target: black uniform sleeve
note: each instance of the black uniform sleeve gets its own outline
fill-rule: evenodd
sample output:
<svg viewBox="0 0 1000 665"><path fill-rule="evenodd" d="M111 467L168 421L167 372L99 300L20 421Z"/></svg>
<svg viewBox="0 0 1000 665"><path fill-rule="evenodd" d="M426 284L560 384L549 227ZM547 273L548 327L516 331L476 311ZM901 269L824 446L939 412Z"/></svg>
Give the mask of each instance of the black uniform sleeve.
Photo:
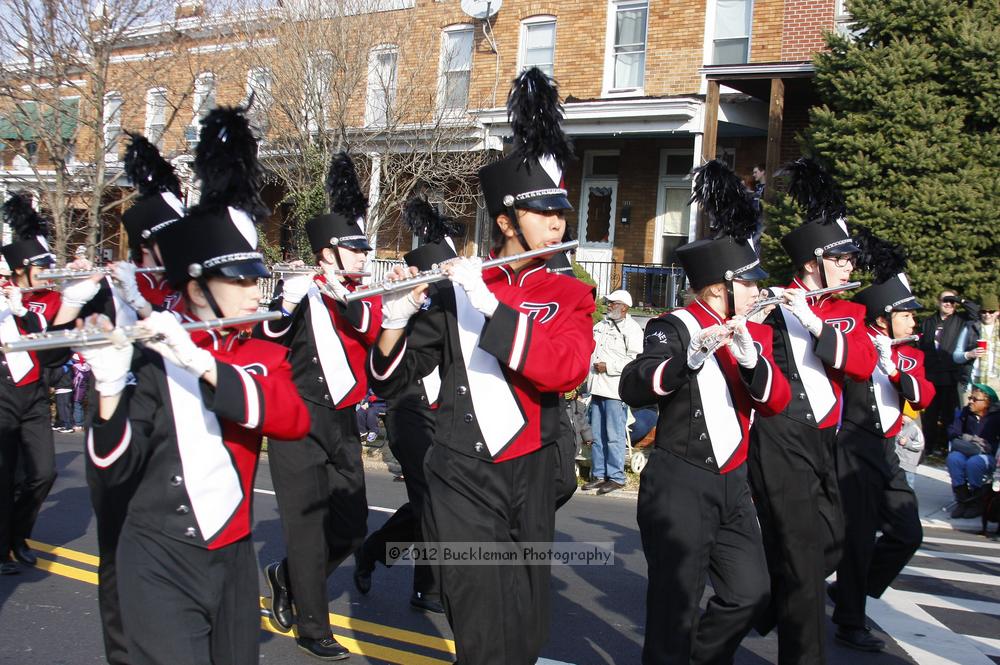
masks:
<svg viewBox="0 0 1000 665"><path fill-rule="evenodd" d="M686 341L680 334L677 328L664 319L660 318L652 320L646 325L643 352L623 369L619 385L620 398L631 406L638 407L654 404L660 399L669 395L690 381L691 377L694 373L686 364Z"/></svg>
<svg viewBox="0 0 1000 665"><path fill-rule="evenodd" d="M387 355L380 352L377 342L371 346L366 368L371 389L384 400L400 395L409 385L426 376L435 368L443 364L443 347L447 323L446 314L440 301L446 297L444 289L433 289L430 295L432 304L425 310L421 310L410 320L405 334Z"/></svg>

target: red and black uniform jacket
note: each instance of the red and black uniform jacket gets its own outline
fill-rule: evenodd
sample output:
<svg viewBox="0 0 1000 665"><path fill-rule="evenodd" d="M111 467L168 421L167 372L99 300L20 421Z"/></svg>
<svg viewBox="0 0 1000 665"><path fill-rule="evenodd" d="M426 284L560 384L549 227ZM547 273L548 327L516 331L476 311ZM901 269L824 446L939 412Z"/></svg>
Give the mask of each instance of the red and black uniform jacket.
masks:
<svg viewBox="0 0 1000 665"><path fill-rule="evenodd" d="M727 346L720 348L696 371L687 365L687 351L691 338L700 330L725 323L723 319L700 299L686 307L661 316L646 325L643 352L623 369L618 391L625 402L636 407L659 403L659 417L655 445L681 457L695 465L717 473L726 473L739 467L746 459L753 411L762 416L772 416L784 410L790 399L789 382L772 360L772 333L766 326L748 322L747 327L760 357L754 369L743 368L737 362Z"/></svg>
<svg viewBox="0 0 1000 665"><path fill-rule="evenodd" d="M0 386L9 387L25 387L37 383L42 375L42 366L36 352L16 352L19 356L10 358L0 349ZM8 308L0 312L0 344L16 341L21 335L44 332L49 322L35 308L28 307L27 313L21 317L17 317ZM15 325L12 329L11 322Z"/></svg>
<svg viewBox="0 0 1000 665"><path fill-rule="evenodd" d="M841 413L841 401L846 378L863 382L871 377L877 360L877 354L865 330L864 317L866 309L860 304L828 296L808 299L810 308L823 322L821 335L815 337L805 329L792 312L783 306L776 307L763 322L773 329L773 358L778 367L787 378L791 388L791 401L781 415L805 425L822 429L837 426ZM786 288L808 289L802 282L796 279Z"/></svg>
<svg viewBox="0 0 1000 665"><path fill-rule="evenodd" d="M202 548L218 549L250 535L253 485L262 436L283 440L299 440L309 431L310 419L304 403L295 391L285 347L264 341L209 331L192 334L195 342L215 356L218 381L214 388L153 352L137 347L132 364L133 381L126 387L115 413L107 420L94 419L87 437L88 454L104 487L131 485L136 487L125 524Z"/></svg>
<svg viewBox="0 0 1000 665"><path fill-rule="evenodd" d="M255 336L287 346L290 350L290 358L296 387L303 398L313 404L339 409L353 407L364 399L368 389L365 365L369 347L376 341L381 328L381 296L376 296L355 301L345 305L323 294L313 286L291 314L277 321L263 323L255 331ZM281 295L276 295L271 309L276 309ZM315 282L324 283L326 278L318 276Z"/></svg>
<svg viewBox="0 0 1000 665"><path fill-rule="evenodd" d="M924 353L911 345L900 345L892 348L892 359L897 367L897 372L891 377L886 375L880 367L876 367L871 377L865 381L849 380L845 386L844 420L864 429L877 437L892 438L898 434L902 426L902 410L905 402L909 402L915 410L922 410L929 406L935 394L934 385L925 377ZM872 339L879 335L886 336L880 329L869 326L866 331Z"/></svg>
<svg viewBox="0 0 1000 665"><path fill-rule="evenodd" d="M145 273L137 273L135 276L139 292L146 301L156 310L174 310L180 300L180 293L171 287L168 282L155 274Z"/></svg>
<svg viewBox="0 0 1000 665"><path fill-rule="evenodd" d="M507 265L483 270L484 282L500 303L490 319L471 306L463 289L445 281L432 285L423 310L414 317L405 337L385 356L373 345L368 370L374 392L390 400L404 391L407 386L439 367L441 382L435 426L435 445L447 446L463 454L498 463L529 454L558 440L560 433L559 394L577 387L586 378L594 345L591 315L595 308L593 289L575 278L548 272L540 262L515 273Z"/></svg>

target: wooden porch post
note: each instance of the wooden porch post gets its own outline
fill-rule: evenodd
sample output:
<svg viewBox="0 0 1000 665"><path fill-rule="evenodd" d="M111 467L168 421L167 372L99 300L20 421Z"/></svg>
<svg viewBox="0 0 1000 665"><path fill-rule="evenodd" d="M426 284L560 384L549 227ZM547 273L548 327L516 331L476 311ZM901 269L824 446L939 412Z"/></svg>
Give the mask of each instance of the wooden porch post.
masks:
<svg viewBox="0 0 1000 665"><path fill-rule="evenodd" d="M718 80L707 80L708 86L705 105L705 119L703 132L701 164L716 158L717 149L718 120L720 91L720 85ZM702 208L699 206L697 221L698 229L696 239L705 238L708 220Z"/></svg>
<svg viewBox="0 0 1000 665"><path fill-rule="evenodd" d="M765 163L766 183L764 194L765 200L769 202L773 200L775 189L772 183L773 174L779 167L781 156L781 151L784 104L784 83L782 79L776 78L771 80L768 126L766 159Z"/></svg>

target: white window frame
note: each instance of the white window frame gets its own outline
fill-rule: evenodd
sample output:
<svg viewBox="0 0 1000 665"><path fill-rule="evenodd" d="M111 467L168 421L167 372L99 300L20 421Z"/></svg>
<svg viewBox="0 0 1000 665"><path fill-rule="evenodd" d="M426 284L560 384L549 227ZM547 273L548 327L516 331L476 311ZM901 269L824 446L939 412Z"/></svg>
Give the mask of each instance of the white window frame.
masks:
<svg viewBox="0 0 1000 665"><path fill-rule="evenodd" d="M853 39L857 34L851 27L854 19L846 7L847 0L836 0L835 7L835 13L834 22L836 32L847 38Z"/></svg>
<svg viewBox="0 0 1000 665"><path fill-rule="evenodd" d="M663 264L664 259L663 254L664 244L663 240L665 235L673 236L676 234L665 234L663 229L666 210L666 189L672 189L684 190L689 196L692 188L692 182L688 175L668 175L666 171L668 156L689 156L692 161L692 168L695 164L694 149L684 148L665 148L660 150L657 184L657 196L653 243L652 262ZM696 225L696 216L690 210L688 224L688 241L692 240L691 231Z"/></svg>
<svg viewBox="0 0 1000 665"><path fill-rule="evenodd" d="M471 24L458 24L442 29L439 65L438 100L438 110L447 115L463 115L468 108L471 91L473 59L475 48L475 26ZM449 54L447 47L451 36L458 33L470 33L471 39L468 69L451 68ZM465 71L468 77L468 83L465 103L460 107L446 105L447 81L447 74ZM397 78L398 76L398 53L397 55Z"/></svg>
<svg viewBox="0 0 1000 665"><path fill-rule="evenodd" d="M252 125L261 135L265 134L269 126L268 111L273 99L272 95L273 81L273 71L267 67L252 67L247 72L245 87L245 98L248 103L253 96L254 103L247 113ZM262 80L265 84L259 90L254 84Z"/></svg>
<svg viewBox="0 0 1000 665"><path fill-rule="evenodd" d="M606 97L621 96L643 96L648 62L644 57L643 74L643 83L636 87L614 87L615 65L615 36L617 23L616 19L620 6L645 4L646 14L643 54L648 56L649 32L649 0L609 0L606 21L606 45L605 50L602 95Z"/></svg>
<svg viewBox="0 0 1000 665"><path fill-rule="evenodd" d="M387 127L386 116L394 105L398 86L400 49L396 44L383 44L370 48L368 62L368 71L365 101L365 125L371 127ZM387 90L382 86L383 82L375 80L378 76L377 65L379 55L390 53L395 55L394 69L391 79L391 84ZM377 84L379 94L385 93L384 103L386 108L375 109L373 105L374 101L373 93L376 89ZM381 117L376 117L377 112Z"/></svg>
<svg viewBox="0 0 1000 665"><path fill-rule="evenodd" d="M329 107L327 103L332 87L332 73L333 53L324 50L311 53L307 56L305 89L303 91L303 112L306 128L310 133L314 133L327 126Z"/></svg>
<svg viewBox="0 0 1000 665"><path fill-rule="evenodd" d="M145 97L145 114L144 133L148 140L159 148L162 148L164 136L166 131L167 111L169 104L166 88L160 87L154 87L147 89ZM163 116L160 124L153 123L153 115L157 109L153 105L154 97L162 98L163 103L161 107ZM154 135L153 131L155 127L159 127L159 133Z"/></svg>
<svg viewBox="0 0 1000 665"><path fill-rule="evenodd" d="M122 133L122 122L124 99L120 92L112 91L105 94L102 126L105 151L105 162L112 162L118 161L118 140ZM117 104L117 108L112 110L112 104ZM113 133L109 130L115 129Z"/></svg>
<svg viewBox="0 0 1000 665"><path fill-rule="evenodd" d="M202 118L214 107L216 98L217 89L215 73L209 72L202 72L196 76L192 92L192 108L193 114L191 122L191 126L198 126Z"/></svg>
<svg viewBox="0 0 1000 665"><path fill-rule="evenodd" d="M711 0L712 11L706 13L711 15L710 18L711 22L708 27L709 39L709 48L707 61L713 64L721 64L715 62L716 22L718 0ZM746 54L746 60L741 63L724 63L727 64L745 64L750 62L753 44L753 26L754 0L746 0L749 8L749 18L747 28L746 41L747 45Z"/></svg>
<svg viewBox="0 0 1000 665"><path fill-rule="evenodd" d="M558 35L557 17L553 15L535 15L522 20L520 25L517 67L518 74L527 67L526 61L527 51L527 38L529 30L535 26L547 24L552 24L552 42L551 46L552 56L552 60L551 64L552 70L550 74L554 79L555 71L556 47Z"/></svg>

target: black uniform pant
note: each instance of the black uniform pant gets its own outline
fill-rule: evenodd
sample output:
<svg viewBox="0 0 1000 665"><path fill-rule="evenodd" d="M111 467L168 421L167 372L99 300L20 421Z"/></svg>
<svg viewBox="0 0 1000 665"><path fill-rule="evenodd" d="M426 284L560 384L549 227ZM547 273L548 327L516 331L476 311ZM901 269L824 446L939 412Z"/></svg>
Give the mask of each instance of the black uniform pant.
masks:
<svg viewBox="0 0 1000 665"><path fill-rule="evenodd" d="M958 407L957 382L954 381L950 383L934 384L935 395L931 402L921 415L921 425L925 440L924 456L931 453L946 453L948 444L947 435L947 428L954 419L955 412Z"/></svg>
<svg viewBox="0 0 1000 665"><path fill-rule="evenodd" d="M55 397L57 416L57 425L64 428L71 428L74 426L73 419L73 411L72 392L55 393Z"/></svg>
<svg viewBox="0 0 1000 665"><path fill-rule="evenodd" d="M402 543L420 543L424 541L421 521L427 494L427 485L423 465L427 451L433 443L434 427L434 414L426 404L410 396L390 402L385 417L390 449L401 466L408 499L378 530L369 535L363 546L365 558L389 565L386 560L386 544L391 542ZM418 563L414 565L413 590L433 600L441 596L432 565Z"/></svg>
<svg viewBox="0 0 1000 665"><path fill-rule="evenodd" d="M754 626L764 635L777 625L779 642L778 662L782 665L797 663L823 663L826 637L825 578L835 570L840 560L843 537L843 522L834 456L835 428L817 429L780 416L757 419L753 427L749 458L750 481L761 527L771 580L771 605Z"/></svg>
<svg viewBox="0 0 1000 665"><path fill-rule="evenodd" d="M922 538L922 531L915 496L898 464L894 439L877 436L846 422L837 439L839 485L844 509L845 533L843 556L837 571L837 598L833 621L839 625L848 628L864 628L866 595L879 598L919 548ZM882 535L876 539L879 529Z"/></svg>
<svg viewBox="0 0 1000 665"><path fill-rule="evenodd" d="M768 604L769 579L761 535L748 484L745 464L726 474L718 474L696 466L665 450L655 449L642 473L637 512L644 552L648 566L647 613L642 663L646 665L701 663L731 663L742 638L750 631L754 618ZM698 607L708 578L714 590L703 615Z"/></svg>
<svg viewBox="0 0 1000 665"><path fill-rule="evenodd" d="M576 434L569 417L564 396L560 395L559 400L560 426L560 435L555 445L555 506L557 510L570 500L577 489L576 464Z"/></svg>
<svg viewBox="0 0 1000 665"><path fill-rule="evenodd" d="M6 386L0 389L0 559L6 560L11 548L30 537L40 509L56 478L54 455L54 444L47 393L40 381L24 387ZM14 481L20 461L23 477Z"/></svg>
<svg viewBox="0 0 1000 665"><path fill-rule="evenodd" d="M425 463L429 499L424 515L424 534L429 542L446 543L469 542L500 543L500 547L529 542L552 542L554 530L553 446L498 464L464 455L444 446L435 445L428 452ZM458 665L530 665L535 663L548 636L550 617L550 565L538 561L539 565L466 565L443 563L439 568L443 604L455 638Z"/></svg>
<svg viewBox="0 0 1000 665"><path fill-rule="evenodd" d="M128 658L133 665L245 665L258 662L260 626L256 561L250 536L217 550L209 550L181 542L157 533L126 524L121 533L117 555L119 590L124 626L128 641Z"/></svg>
<svg viewBox="0 0 1000 665"><path fill-rule="evenodd" d="M358 428L354 408L330 409L306 402L312 420L311 429L306 438L298 441L271 441L268 448L269 461L287 549L284 570L295 606L298 632L301 637L320 639L330 635L327 583L328 576L362 544L367 530L367 504Z"/></svg>

